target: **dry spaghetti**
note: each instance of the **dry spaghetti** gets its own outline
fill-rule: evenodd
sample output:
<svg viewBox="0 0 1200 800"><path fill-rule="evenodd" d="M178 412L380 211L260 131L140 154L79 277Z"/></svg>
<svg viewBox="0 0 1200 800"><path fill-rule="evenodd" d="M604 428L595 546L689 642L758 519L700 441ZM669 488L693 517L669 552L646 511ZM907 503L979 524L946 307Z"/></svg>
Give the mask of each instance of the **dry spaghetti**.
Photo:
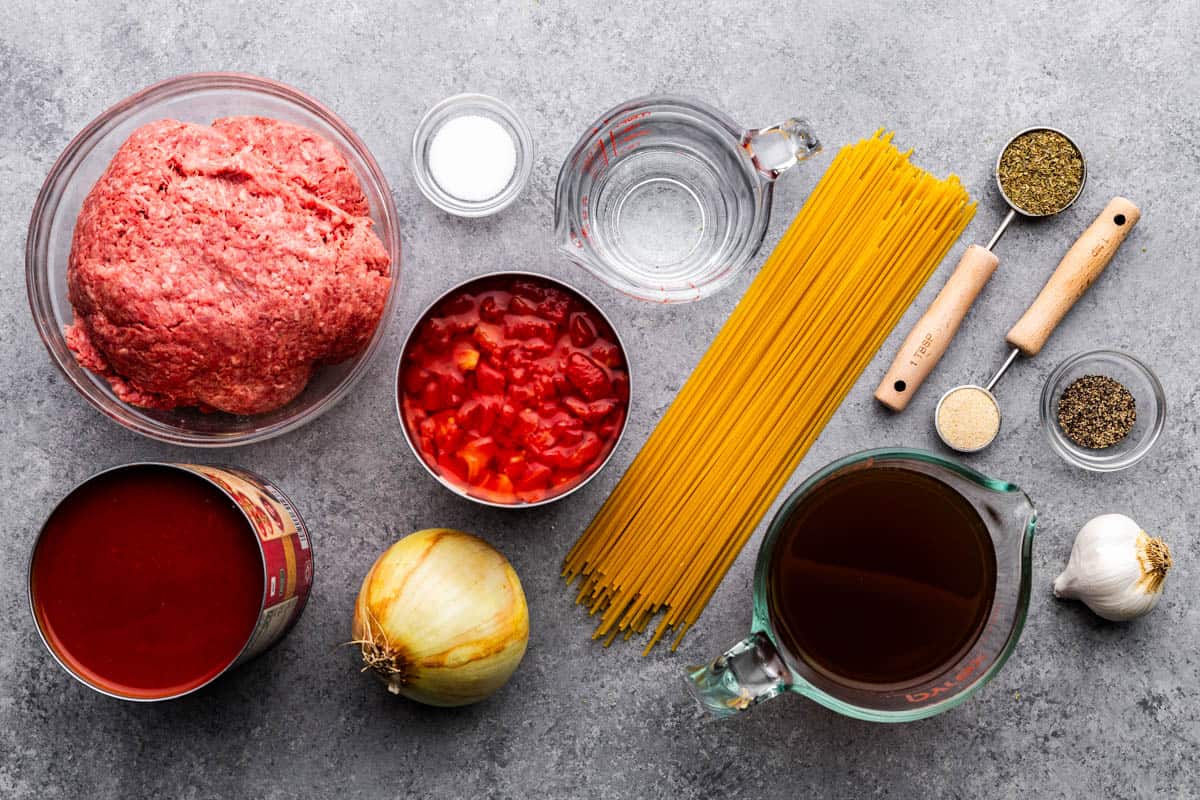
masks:
<svg viewBox="0 0 1200 800"><path fill-rule="evenodd" d="M576 600L601 617L593 637L607 641L644 631L656 614L663 614L645 652L670 630L674 635L673 650L695 621L772 501L904 311L973 215L975 207L955 175L941 181L915 166L891 144L891 134L876 136L842 149L610 497L564 561L563 576L582 581Z"/></svg>

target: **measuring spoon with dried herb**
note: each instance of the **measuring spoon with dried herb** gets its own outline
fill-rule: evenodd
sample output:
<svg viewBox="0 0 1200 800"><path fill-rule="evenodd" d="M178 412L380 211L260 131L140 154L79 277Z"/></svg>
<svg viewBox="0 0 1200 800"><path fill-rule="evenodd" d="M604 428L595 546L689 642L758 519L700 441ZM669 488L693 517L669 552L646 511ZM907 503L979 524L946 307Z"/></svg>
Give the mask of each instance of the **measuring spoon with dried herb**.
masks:
<svg viewBox="0 0 1200 800"><path fill-rule="evenodd" d="M1086 177L1086 169L1080 150L1068 136L1054 129L1038 127L1019 132L1006 144L996 163L997 186L1011 208L986 246L971 245L964 253L946 285L906 338L875 392L876 399L894 411L903 411L945 352L971 305L999 264L994 248L1016 215L1043 217L1059 213L1071 205L1081 193ZM963 394L961 399L975 399L977 395ZM951 444L954 448L967 452L978 448L963 449Z"/></svg>
<svg viewBox="0 0 1200 800"><path fill-rule="evenodd" d="M1084 162L1080 151L1068 137L1055 130L1043 128L1026 131L1015 137L1003 150L997 166L997 177L1002 192L1008 201L1020 211L1030 216L1044 216L1057 213L1071 204L1081 191L1085 179Z"/></svg>

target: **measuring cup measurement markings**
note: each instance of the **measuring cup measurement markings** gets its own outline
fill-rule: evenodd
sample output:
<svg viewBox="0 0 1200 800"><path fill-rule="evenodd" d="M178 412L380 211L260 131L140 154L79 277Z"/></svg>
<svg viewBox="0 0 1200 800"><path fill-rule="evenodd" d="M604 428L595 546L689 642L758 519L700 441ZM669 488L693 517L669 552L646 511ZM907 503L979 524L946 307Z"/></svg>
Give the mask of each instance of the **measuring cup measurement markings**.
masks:
<svg viewBox="0 0 1200 800"><path fill-rule="evenodd" d="M649 110L627 116L616 124L621 126L609 132L607 140L599 135L602 125L595 126L591 135L596 136L595 147L576 154L571 162L576 163L580 155L586 155L581 170L595 181L610 163L610 149L612 154L611 160L615 160L621 152L620 145L626 145L626 153L637 146L637 139L649 134L641 127L641 121L650 115ZM571 240L576 248L583 248L583 240L589 237L588 195L580 196L580 210L581 224L578 235L572 232Z"/></svg>
<svg viewBox="0 0 1200 800"><path fill-rule="evenodd" d="M993 250L1017 215L1033 218L1046 218L1060 213L1073 205L1082 192L1087 178L1086 163L1079 148L1071 138L1059 130L1045 126L1033 126L1019 132L1009 139L998 155L993 170L997 190L1010 208L986 246L973 244L967 248L947 282L899 348L895 358L876 389L875 396L880 403L897 412L905 409L918 389L944 354L971 306L1000 263ZM1062 136L1079 157L1081 169L1079 186L1072 196L1063 204L1044 213L1032 213L1022 208L1006 191L1001 178L1001 166L1006 152L1023 137L1041 130Z"/></svg>
<svg viewBox="0 0 1200 800"><path fill-rule="evenodd" d="M1140 217L1140 209L1130 201L1121 196L1112 199L1096 219L1080 236L1067 252L1034 301L1006 335L1006 341L1012 349L1004 361L984 387L966 384L952 388L943 395L935 411L935 430L946 445L961 452L973 452L989 445L999 430L999 418L991 438L981 446L965 449L955 444L945 433L942 412L947 398L961 391L984 391L999 406L992 391L1019 356L1031 357L1038 354L1054 330L1071 308L1105 269Z"/></svg>

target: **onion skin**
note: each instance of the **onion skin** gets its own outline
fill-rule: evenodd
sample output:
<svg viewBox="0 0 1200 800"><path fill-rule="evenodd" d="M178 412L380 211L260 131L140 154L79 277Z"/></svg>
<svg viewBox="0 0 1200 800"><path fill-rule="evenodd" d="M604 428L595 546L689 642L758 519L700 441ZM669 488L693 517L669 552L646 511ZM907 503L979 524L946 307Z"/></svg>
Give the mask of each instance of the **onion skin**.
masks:
<svg viewBox="0 0 1200 800"><path fill-rule="evenodd" d="M365 577L354 609L353 638L362 648L365 663L386 681L390 691L432 706L463 706L483 700L504 685L522 660L527 645L529 629L528 607L518 576L503 555L477 537L450 529L421 530L398 541L380 556Z"/></svg>

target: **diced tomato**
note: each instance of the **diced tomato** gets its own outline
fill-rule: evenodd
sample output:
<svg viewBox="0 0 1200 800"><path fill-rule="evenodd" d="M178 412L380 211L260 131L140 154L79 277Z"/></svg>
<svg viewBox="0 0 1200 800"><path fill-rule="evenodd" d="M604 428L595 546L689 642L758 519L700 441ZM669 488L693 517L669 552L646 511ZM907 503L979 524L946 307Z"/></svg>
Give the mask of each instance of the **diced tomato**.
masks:
<svg viewBox="0 0 1200 800"><path fill-rule="evenodd" d="M466 481L466 472L465 465L451 453L442 453L437 457L436 464L443 477L456 478L461 481Z"/></svg>
<svg viewBox="0 0 1200 800"><path fill-rule="evenodd" d="M506 501L513 495L514 489L514 485L511 479L507 475L502 474L491 474L481 483L481 488L486 491L491 498Z"/></svg>
<svg viewBox="0 0 1200 800"><path fill-rule="evenodd" d="M543 318L552 322L557 325L562 325L566 320L571 304L570 297L564 293L555 289L547 289L545 298L537 305L537 313Z"/></svg>
<svg viewBox="0 0 1200 800"><path fill-rule="evenodd" d="M602 449L602 444L598 435L589 431L585 431L582 440L575 449L568 457L568 466L575 468L582 468L591 463L600 453Z"/></svg>
<svg viewBox="0 0 1200 800"><path fill-rule="evenodd" d="M469 313L475 310L475 299L469 292L461 292L454 295L441 303L437 309L439 314L444 316L453 315L460 315Z"/></svg>
<svg viewBox="0 0 1200 800"><path fill-rule="evenodd" d="M506 342L502 330L499 325L480 321L475 326L474 337L485 352L495 358L503 358L504 352L517 344L514 342Z"/></svg>
<svg viewBox="0 0 1200 800"><path fill-rule="evenodd" d="M530 279L518 279L513 282L512 291L514 295L537 301L544 299L547 288L542 284Z"/></svg>
<svg viewBox="0 0 1200 800"><path fill-rule="evenodd" d="M556 445L556 440L554 435L549 429L541 429L529 433L525 438L525 443L530 452L535 456L540 457Z"/></svg>
<svg viewBox="0 0 1200 800"><path fill-rule="evenodd" d="M525 384L529 378L529 372L527 368L523 366L515 366L509 368L508 375L514 384Z"/></svg>
<svg viewBox="0 0 1200 800"><path fill-rule="evenodd" d="M508 430L514 430L519 418L517 407L513 404L509 402L504 402L501 408L498 418L498 423L504 428Z"/></svg>
<svg viewBox="0 0 1200 800"><path fill-rule="evenodd" d="M572 353L568 359L566 370L567 377L571 382L587 400L592 401L610 395L612 391L611 383L606 372L588 357L578 353Z"/></svg>
<svg viewBox="0 0 1200 800"><path fill-rule="evenodd" d="M450 326L445 320L436 318L428 321L424 326L421 334L420 341L434 351L443 351L449 346L452 333Z"/></svg>
<svg viewBox="0 0 1200 800"><path fill-rule="evenodd" d="M486 321L495 323L502 322L507 312L507 307L499 302L493 294L484 298L480 303L479 312L480 317Z"/></svg>
<svg viewBox="0 0 1200 800"><path fill-rule="evenodd" d="M520 478L514 480L514 486L521 491L529 491L548 487L552 476L552 470L544 464L534 461L529 461L525 471Z"/></svg>
<svg viewBox="0 0 1200 800"><path fill-rule="evenodd" d="M555 347L552 343L540 338L532 338L524 341L521 346L521 351L532 359L538 359L548 355L554 351Z"/></svg>
<svg viewBox="0 0 1200 800"><path fill-rule="evenodd" d="M540 419L534 410L526 408L518 412L516 422L512 427L512 431L515 436L523 437L537 430L540 425Z"/></svg>
<svg viewBox="0 0 1200 800"><path fill-rule="evenodd" d="M457 448L463 437L463 433L457 419L457 411L448 410L439 413L430 419L433 424L432 433L435 443L441 451L451 451Z"/></svg>
<svg viewBox="0 0 1200 800"><path fill-rule="evenodd" d="M467 481L474 483L482 479L496 450L495 441L490 436L473 439L457 451L457 456L465 463L467 470Z"/></svg>
<svg viewBox="0 0 1200 800"><path fill-rule="evenodd" d="M431 379L425 385L422 390L420 403L425 410L432 412L441 410L447 405L438 382Z"/></svg>
<svg viewBox="0 0 1200 800"><path fill-rule="evenodd" d="M574 415L581 420L586 419L590 411L588 403L574 396L568 396L562 400L564 406Z"/></svg>
<svg viewBox="0 0 1200 800"><path fill-rule="evenodd" d="M535 315L537 312L537 304L526 297L516 296L510 302L508 312L514 315Z"/></svg>
<svg viewBox="0 0 1200 800"><path fill-rule="evenodd" d="M596 432L604 439L607 440L614 438L621 430L624 420L624 412L619 410L600 425Z"/></svg>
<svg viewBox="0 0 1200 800"><path fill-rule="evenodd" d="M522 347L515 347L506 352L503 362L507 367L528 367L532 366L534 360L526 353Z"/></svg>
<svg viewBox="0 0 1200 800"><path fill-rule="evenodd" d="M476 369L476 386L479 391L495 394L500 394L504 391L506 379L504 373L486 361L481 361Z"/></svg>
<svg viewBox="0 0 1200 800"><path fill-rule="evenodd" d="M475 369L479 362L480 355L478 350L466 343L458 343L454 349L454 360L458 367L465 371L470 371Z"/></svg>
<svg viewBox="0 0 1200 800"><path fill-rule="evenodd" d="M599 455L602 449L600 438L593 432L585 431L581 440L577 445L562 445L551 448L542 455L547 464L563 469L579 469L588 465Z"/></svg>
<svg viewBox="0 0 1200 800"><path fill-rule="evenodd" d="M517 481L527 472L527 463L524 454L517 453L510 455L501 462L501 471L512 480Z"/></svg>
<svg viewBox="0 0 1200 800"><path fill-rule="evenodd" d="M515 315L510 314L504 321L504 333L506 337L522 340L538 338L551 343L556 337L554 324L547 320L534 316Z"/></svg>
<svg viewBox="0 0 1200 800"><path fill-rule="evenodd" d="M597 363L610 368L616 368L622 366L622 361L619 350L616 345L610 342L601 340L594 343L591 349L591 356Z"/></svg>
<svg viewBox="0 0 1200 800"><path fill-rule="evenodd" d="M492 395L480 395L467 400L460 406L458 414L460 425L468 430L482 436L488 435L492 432L501 403L500 398Z"/></svg>
<svg viewBox="0 0 1200 800"><path fill-rule="evenodd" d="M418 430L422 438L427 438L432 440L436 433L438 423L434 417L428 417L419 423Z"/></svg>
<svg viewBox="0 0 1200 800"><path fill-rule="evenodd" d="M563 402L572 413L581 420L592 422L602 419L616 409L619 404L615 399L606 398L586 403L578 398L568 397Z"/></svg>
<svg viewBox="0 0 1200 800"><path fill-rule="evenodd" d="M428 370L418 364L411 364L404 369L403 378L405 392L409 394L417 394L421 392L431 377Z"/></svg>
<svg viewBox="0 0 1200 800"><path fill-rule="evenodd" d="M511 402L521 407L527 406L536 399L534 388L530 384L517 383L509 387L507 396Z"/></svg>
<svg viewBox="0 0 1200 800"><path fill-rule="evenodd" d="M539 375L534 377L531 383L535 395L538 399L543 400L554 398L557 394L553 379L548 377Z"/></svg>
<svg viewBox="0 0 1200 800"><path fill-rule="evenodd" d="M466 399L467 386L464 377L451 365L435 367L432 371L432 382L436 383L440 397L441 407L457 406Z"/></svg>
<svg viewBox="0 0 1200 800"><path fill-rule="evenodd" d="M614 399L610 398L606 398L589 403L589 415L584 418L590 421L596 421L602 419L606 416L614 411L618 406L618 402Z"/></svg>
<svg viewBox="0 0 1200 800"><path fill-rule="evenodd" d="M587 348L595 342L597 333L594 325L586 313L582 312L575 312L570 316L569 331L570 337L573 345L579 348Z"/></svg>
<svg viewBox="0 0 1200 800"><path fill-rule="evenodd" d="M568 418L554 423L551 428L556 440L565 445L570 445L578 443L582 439L584 431L581 423L577 420Z"/></svg>

